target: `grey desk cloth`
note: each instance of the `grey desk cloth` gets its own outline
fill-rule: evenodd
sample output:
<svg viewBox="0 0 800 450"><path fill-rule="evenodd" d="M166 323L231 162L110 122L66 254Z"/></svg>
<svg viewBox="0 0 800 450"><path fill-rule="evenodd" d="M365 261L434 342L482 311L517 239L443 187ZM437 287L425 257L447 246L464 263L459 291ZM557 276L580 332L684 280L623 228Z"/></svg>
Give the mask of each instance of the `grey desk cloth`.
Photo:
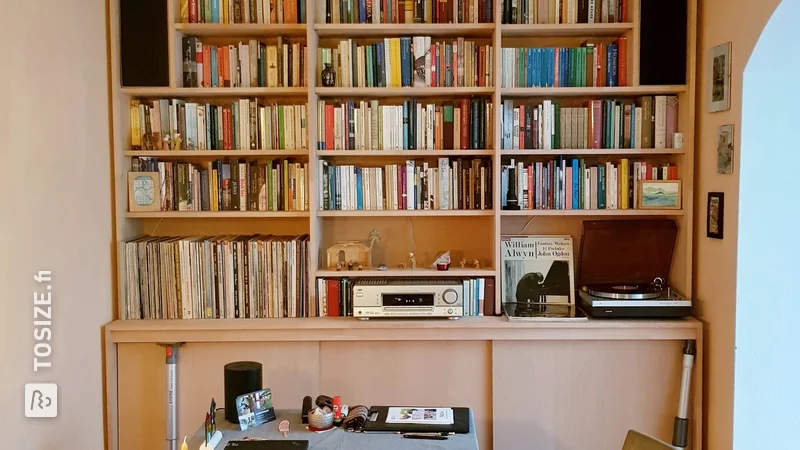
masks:
<svg viewBox="0 0 800 450"><path fill-rule="evenodd" d="M217 429L223 433L223 440L214 450L222 450L228 441L239 440L249 437L267 439L284 439L277 427L281 420L289 420L291 425L287 439L309 440L309 450L479 450L473 415L470 410L470 433L450 435L448 440L439 441L435 440L407 439L397 434L353 433L338 428L322 433L311 432L306 429L306 425L302 424L299 410L276 410L277 420L241 432L238 424L225 421L223 411L217 412ZM187 440L190 450L198 450L204 440L202 423L197 432ZM184 438L179 437L178 449Z"/></svg>

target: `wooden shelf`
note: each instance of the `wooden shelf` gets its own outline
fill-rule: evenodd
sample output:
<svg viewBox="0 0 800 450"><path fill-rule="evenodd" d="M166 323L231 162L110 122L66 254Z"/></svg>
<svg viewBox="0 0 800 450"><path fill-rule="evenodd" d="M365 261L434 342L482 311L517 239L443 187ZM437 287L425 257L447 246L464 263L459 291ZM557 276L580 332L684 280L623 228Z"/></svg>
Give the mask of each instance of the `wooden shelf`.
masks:
<svg viewBox="0 0 800 450"><path fill-rule="evenodd" d="M547 156L560 155L589 156L594 155L598 156L615 155L659 155L682 154L685 152L685 148L655 149L636 149L630 148L628 149L537 149L533 150L529 149L521 150L502 150L501 155L510 157L532 155Z"/></svg>
<svg viewBox="0 0 800 450"><path fill-rule="evenodd" d="M367 156L372 157L420 157L425 156L440 157L477 156L481 155L488 156L495 154L493 150L487 150L317 150L317 156L322 157L363 157Z"/></svg>
<svg viewBox="0 0 800 450"><path fill-rule="evenodd" d="M423 88L408 87L394 88L356 88L334 87L318 87L315 92L322 97L368 97L372 98L383 97L411 97L438 96L442 97L451 96L490 95L495 91L495 87L435 87L431 88L427 87Z"/></svg>
<svg viewBox="0 0 800 450"><path fill-rule="evenodd" d="M141 219L146 218L176 219L225 218L296 218L309 217L309 212L305 211L293 211L289 212L281 211L274 212L264 211L219 211L215 212L211 211L159 211L155 212L126 212L125 218L137 218Z"/></svg>
<svg viewBox="0 0 800 450"><path fill-rule="evenodd" d="M595 320L568 322L510 322L502 316L463 317L458 320L359 320L351 317L329 318L233 319L149 320L116 320L104 327L112 343L161 342L227 342L306 341L419 340L423 341L474 340L674 340L696 339L702 331L702 324L694 318L667 320Z"/></svg>
<svg viewBox="0 0 800 450"><path fill-rule="evenodd" d="M501 25L501 33L502 37L605 37L620 36L628 32L633 30L633 23L602 23L598 24L535 24L529 25L513 24Z"/></svg>
<svg viewBox="0 0 800 450"><path fill-rule="evenodd" d="M527 96L556 97L579 96L627 96L660 95L678 94L686 91L686 86L682 85L652 85L650 86L599 87L544 87L522 88L501 88L501 95L508 97L523 97Z"/></svg>
<svg viewBox="0 0 800 450"><path fill-rule="evenodd" d="M173 25L175 30L189 36L208 37L274 37L278 36L295 37L301 37L305 38L307 33L307 28L306 24L263 24L241 23L228 24L208 23L177 23Z"/></svg>
<svg viewBox="0 0 800 450"><path fill-rule="evenodd" d="M494 210L371 210L335 211L326 210L317 212L318 217L414 217L441 217L452 216L456 217L471 216L494 216Z"/></svg>
<svg viewBox="0 0 800 450"><path fill-rule="evenodd" d="M553 209L549 210L501 210L501 216L522 216L526 217L535 216L627 216L683 216L685 212L681 209L662 209L658 210L640 209L616 209L574 210L558 210Z"/></svg>
<svg viewBox="0 0 800 450"><path fill-rule="evenodd" d="M347 277L353 278L366 277L466 277L495 277L497 272L493 269L470 269L452 268L447 271L441 271L434 269L398 269L376 270L344 270L340 271L325 269L316 271L316 277L322 277L332 278Z"/></svg>
<svg viewBox="0 0 800 450"><path fill-rule="evenodd" d="M164 157L187 158L205 158L228 157L248 157L271 156L289 157L298 156L308 156L308 151L300 150L194 150L181 150L177 151L163 150L126 150L123 155L131 157L139 156L146 157Z"/></svg>
<svg viewBox="0 0 800 450"><path fill-rule="evenodd" d="M492 23L446 24L426 24L414 23L412 24L315 24L314 28L320 37L375 37L409 35L438 36L454 36L463 37L492 36L496 26Z"/></svg>
<svg viewBox="0 0 800 450"><path fill-rule="evenodd" d="M236 96L259 97L274 97L307 96L308 92L308 88L304 87L290 88L260 87L246 88L231 88L227 87L211 88L195 88L149 87L123 87L121 90L122 94L138 97L227 97Z"/></svg>

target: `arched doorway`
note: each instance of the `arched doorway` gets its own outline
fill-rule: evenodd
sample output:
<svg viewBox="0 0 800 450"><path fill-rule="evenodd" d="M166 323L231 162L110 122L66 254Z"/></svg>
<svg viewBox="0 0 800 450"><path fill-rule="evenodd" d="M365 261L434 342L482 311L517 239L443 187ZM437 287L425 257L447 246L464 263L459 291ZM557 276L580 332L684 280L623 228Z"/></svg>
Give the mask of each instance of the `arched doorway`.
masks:
<svg viewBox="0 0 800 450"><path fill-rule="evenodd" d="M800 144L797 131L800 124L800 91L797 84L800 62L796 57L796 44L800 36L800 0L785 0L778 7L766 26L749 59L743 75L740 167L734 400L734 449L782 449L797 448L796 430L800 422L797 405L800 401L800 390L796 376L800 369L800 329L797 321L800 314L800 303L794 284L800 270L800 213L796 167L800 167Z"/></svg>

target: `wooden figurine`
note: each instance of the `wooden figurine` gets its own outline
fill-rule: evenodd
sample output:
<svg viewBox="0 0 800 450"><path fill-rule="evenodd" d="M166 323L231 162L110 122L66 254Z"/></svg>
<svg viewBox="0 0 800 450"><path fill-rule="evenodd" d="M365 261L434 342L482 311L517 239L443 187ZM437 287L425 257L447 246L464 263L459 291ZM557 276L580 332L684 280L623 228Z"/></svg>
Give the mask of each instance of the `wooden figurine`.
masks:
<svg viewBox="0 0 800 450"><path fill-rule="evenodd" d="M467 264L467 260L466 258L462 258L460 262L460 268L465 269Z"/></svg>
<svg viewBox="0 0 800 450"><path fill-rule="evenodd" d="M480 262L477 258L473 260L474 268L476 269L480 269Z"/></svg>
<svg viewBox="0 0 800 450"><path fill-rule="evenodd" d="M414 254L413 252L409 254L411 265L411 269L415 269L417 268L416 263L416 259Z"/></svg>

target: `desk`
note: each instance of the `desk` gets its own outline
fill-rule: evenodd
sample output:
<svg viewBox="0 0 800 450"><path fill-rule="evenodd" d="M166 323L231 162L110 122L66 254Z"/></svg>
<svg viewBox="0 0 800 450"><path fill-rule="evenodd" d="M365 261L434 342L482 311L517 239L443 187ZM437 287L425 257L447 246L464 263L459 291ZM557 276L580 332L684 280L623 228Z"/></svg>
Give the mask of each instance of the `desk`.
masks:
<svg viewBox="0 0 800 450"><path fill-rule="evenodd" d="M249 437L272 439L283 439L282 435L278 430L278 424L283 420L289 420L291 424L288 439L303 440L309 440L309 450L337 450L341 449L356 450L479 450L472 412L470 410L470 433L450 435L447 441L431 440L407 439L395 434L359 433L346 432L338 428L322 433L311 432L306 429L306 425L302 424L299 411L283 410L277 410L277 420L241 432L238 424L233 424L225 420L223 411L217 411L217 429L223 433L223 438L215 450L222 450L230 440L239 440ZM191 450L197 450L203 442L203 428L201 425L197 432L187 441Z"/></svg>
<svg viewBox="0 0 800 450"><path fill-rule="evenodd" d="M509 322L501 317L467 317L453 321L408 320L398 321L361 321L349 318L114 321L106 329L109 450L151 450L161 448L166 434L164 349L155 343L182 342L177 363L178 436L192 435L198 428L211 398L224 399L223 364L241 359L263 362L263 386L271 388L276 409L297 409L303 396L329 392L345 399L365 399L374 404L455 404L471 408L481 450L529 450L531 441L541 450L583 449L620 450L628 430L633 428L661 438L671 436L682 371L682 347L685 339L695 339L698 349L692 383L691 450L702 450L703 325L695 319L669 320L631 320L591 319L585 322ZM407 374L436 374L422 379Z"/></svg>

